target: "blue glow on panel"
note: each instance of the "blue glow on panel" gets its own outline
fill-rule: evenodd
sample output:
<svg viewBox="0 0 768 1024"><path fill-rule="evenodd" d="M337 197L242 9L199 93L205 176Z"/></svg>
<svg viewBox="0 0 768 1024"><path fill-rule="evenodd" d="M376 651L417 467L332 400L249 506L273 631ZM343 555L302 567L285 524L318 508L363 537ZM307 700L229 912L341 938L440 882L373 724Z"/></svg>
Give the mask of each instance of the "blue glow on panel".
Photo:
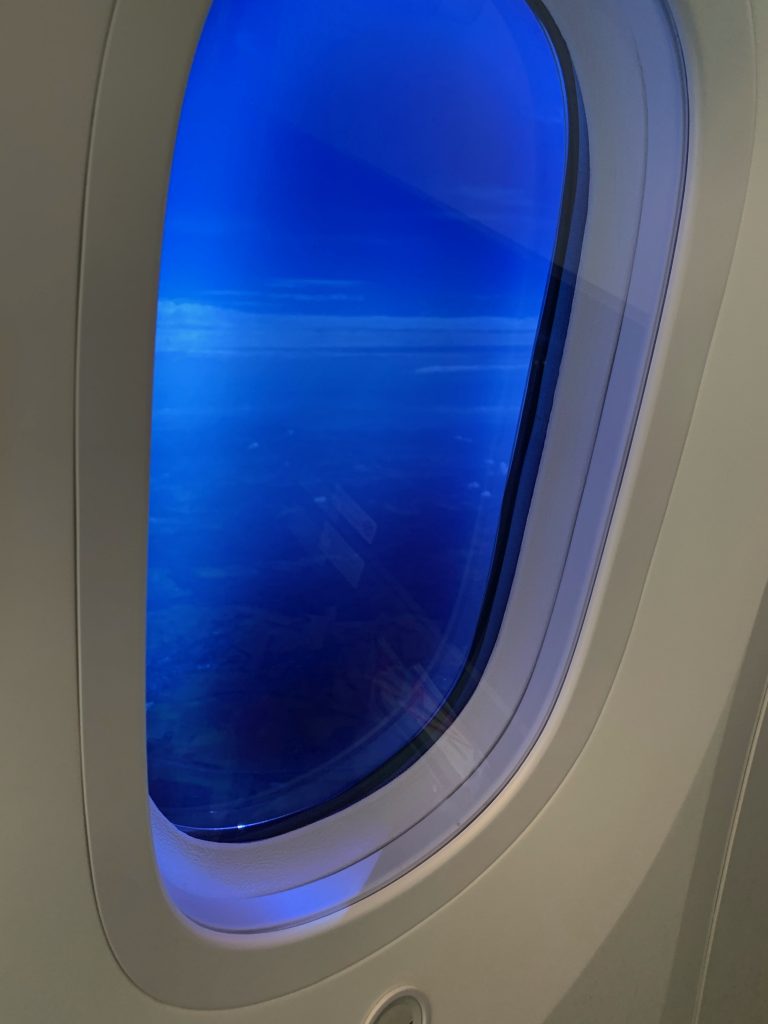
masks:
<svg viewBox="0 0 768 1024"><path fill-rule="evenodd" d="M237 841L253 838L254 824L287 821L384 783L404 766L413 742L451 721L449 697L470 660L487 591L516 436L560 221L568 142L566 106L559 64L542 26L524 0L215 0L190 75L179 131L167 207L158 311L151 456L147 645L148 762L150 795L173 823L196 834Z"/></svg>

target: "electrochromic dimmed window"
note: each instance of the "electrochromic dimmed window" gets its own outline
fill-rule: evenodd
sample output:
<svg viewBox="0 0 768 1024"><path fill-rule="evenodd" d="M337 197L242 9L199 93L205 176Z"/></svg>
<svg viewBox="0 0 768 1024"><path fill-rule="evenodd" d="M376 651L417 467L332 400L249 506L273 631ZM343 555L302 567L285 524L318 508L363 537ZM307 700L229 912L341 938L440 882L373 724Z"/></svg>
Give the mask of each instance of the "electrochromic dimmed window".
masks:
<svg viewBox="0 0 768 1024"><path fill-rule="evenodd" d="M150 796L172 823L198 837L243 842L286 831L350 805L405 771L450 725L470 697L487 659L508 592L537 460L561 342L551 337L559 258L567 235L569 159L575 128L558 55L534 8L522 0L214 0L193 66L181 117L168 196L158 309L152 426L147 615L147 723Z"/></svg>

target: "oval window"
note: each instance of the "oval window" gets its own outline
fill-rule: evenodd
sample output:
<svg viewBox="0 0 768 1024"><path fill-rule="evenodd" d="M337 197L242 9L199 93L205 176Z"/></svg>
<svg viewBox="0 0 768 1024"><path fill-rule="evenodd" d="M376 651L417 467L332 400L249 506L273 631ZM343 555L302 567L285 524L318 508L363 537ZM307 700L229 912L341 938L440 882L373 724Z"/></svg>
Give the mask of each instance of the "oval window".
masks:
<svg viewBox="0 0 768 1024"><path fill-rule="evenodd" d="M487 661L507 598L544 434L564 331L553 314L569 227L574 127L560 62L540 19L526 0L281 0L215 0L194 61L180 122L167 203L156 339L151 455L147 619L147 716L149 795L173 825L199 838L239 842L279 834L348 806L402 774L448 728L469 700Z"/></svg>

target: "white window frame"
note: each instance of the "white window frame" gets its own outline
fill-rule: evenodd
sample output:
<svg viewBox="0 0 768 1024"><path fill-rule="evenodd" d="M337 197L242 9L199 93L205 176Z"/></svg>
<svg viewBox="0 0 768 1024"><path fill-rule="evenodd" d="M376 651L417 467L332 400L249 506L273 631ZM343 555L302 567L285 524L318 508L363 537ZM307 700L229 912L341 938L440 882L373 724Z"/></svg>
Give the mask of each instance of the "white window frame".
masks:
<svg viewBox="0 0 768 1024"><path fill-rule="evenodd" d="M659 0L548 0L546 5L572 53L590 137L590 194L580 270L554 406L512 592L491 661L461 719L409 771L347 810L287 835L243 846L210 844L183 835L148 805L145 762L144 661L148 465L153 350L164 203L180 103L209 0L117 0L103 66L94 121L83 232L78 370L78 586L84 786L92 867L98 904L112 948L131 979L156 998L199 1009L247 1005L293 991L353 963L416 924L471 881L518 836L559 785L586 741L605 701L633 619L687 428L712 332L658 331L681 209L689 139L699 145L688 173L683 226L716 189L719 204L739 203L744 153L706 150L689 130L686 85L695 86L696 48ZM319 878L339 889L338 912L277 929L274 908L287 891ZM708 107L691 87L692 130ZM714 294L725 286L727 265L708 273Z"/></svg>

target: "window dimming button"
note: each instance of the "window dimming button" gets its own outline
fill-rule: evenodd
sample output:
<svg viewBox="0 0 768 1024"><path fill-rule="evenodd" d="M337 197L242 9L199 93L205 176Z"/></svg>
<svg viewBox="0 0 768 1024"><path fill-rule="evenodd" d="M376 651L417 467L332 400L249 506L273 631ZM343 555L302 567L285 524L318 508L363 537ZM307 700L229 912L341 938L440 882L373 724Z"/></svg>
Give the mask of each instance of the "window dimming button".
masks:
<svg viewBox="0 0 768 1024"><path fill-rule="evenodd" d="M368 1024L427 1024L423 1007L418 999L410 995L402 995L394 998L378 1009L370 1020Z"/></svg>

